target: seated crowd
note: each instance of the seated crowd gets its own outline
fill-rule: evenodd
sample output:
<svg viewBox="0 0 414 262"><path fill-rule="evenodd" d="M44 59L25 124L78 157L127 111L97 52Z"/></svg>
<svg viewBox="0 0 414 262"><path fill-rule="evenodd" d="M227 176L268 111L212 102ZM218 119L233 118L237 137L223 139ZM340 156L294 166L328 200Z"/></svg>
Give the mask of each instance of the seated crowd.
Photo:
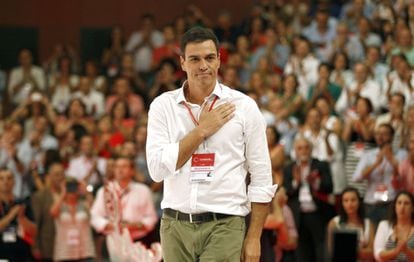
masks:
<svg viewBox="0 0 414 262"><path fill-rule="evenodd" d="M252 97L257 103L268 125L267 136L274 183L279 185L264 227L262 238L262 261L328 261L335 252L335 232L344 228L357 232L358 261L414 261L414 88L414 1L369 0L325 1L274 0L258 2L240 23L233 22L231 11L221 11L214 22L195 6L189 6L185 13L158 30L152 14L142 14L140 27L127 38L121 27L115 26L101 60L80 61L77 50L66 44L58 44L41 66L33 64L32 51L23 48L18 55L19 66L7 72L0 71L0 86L3 118L0 127L0 257L12 261L101 261L106 259L105 236L115 230L110 222L114 212L107 186L112 180L119 183L119 201L123 204L121 227L128 229L132 239L148 245L159 240L158 232L163 186L150 180L146 160L147 113L151 101L160 94L180 87L186 76L180 69L180 36L191 26L211 27L220 41L220 82Z"/></svg>

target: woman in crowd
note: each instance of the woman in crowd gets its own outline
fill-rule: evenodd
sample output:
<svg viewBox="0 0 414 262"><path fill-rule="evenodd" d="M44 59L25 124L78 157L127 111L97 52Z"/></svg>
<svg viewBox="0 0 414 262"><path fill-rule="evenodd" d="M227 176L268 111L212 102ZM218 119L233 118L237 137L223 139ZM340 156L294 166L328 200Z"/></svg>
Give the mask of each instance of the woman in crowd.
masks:
<svg viewBox="0 0 414 262"><path fill-rule="evenodd" d="M414 261L414 198L412 194L406 191L400 191L395 198L391 206L389 219L380 222L376 234L374 244L374 250L375 258L379 261Z"/></svg>
<svg viewBox="0 0 414 262"><path fill-rule="evenodd" d="M85 104L79 99L77 98L71 100L67 109L66 116L62 116L58 118L56 122L54 122L55 135L59 138L63 137L66 133L72 129L75 130L75 137L76 139L80 138L83 134L87 133L91 133L95 130L95 125L93 119L87 115L86 108Z"/></svg>
<svg viewBox="0 0 414 262"><path fill-rule="evenodd" d="M117 133L120 133L124 139L125 140L130 139L132 136L133 129L135 125L135 119L132 118L130 114L128 105L126 101L122 99L120 99L114 103L110 112L110 116L112 121L113 131Z"/></svg>
<svg viewBox="0 0 414 262"><path fill-rule="evenodd" d="M50 211L51 216L55 218L56 232L56 236L54 246L54 261L67 261L92 262L95 255L95 250L90 223L90 217L89 212L91 201L81 200L79 184L74 178L67 178L62 185L61 191L58 197L55 199Z"/></svg>
<svg viewBox="0 0 414 262"><path fill-rule="evenodd" d="M322 126L327 130L333 132L339 137L341 137L342 128L342 124L340 120L337 116L333 114L334 111L332 105L327 97L323 96L319 96L315 101L315 102L313 107L317 108L321 114L322 120Z"/></svg>
<svg viewBox="0 0 414 262"><path fill-rule="evenodd" d="M71 63L72 64L70 57L65 56L60 59L58 66L59 70L56 74L50 75L49 83L49 87L51 98L51 103L53 107L58 113L63 114L66 110L69 104L71 99L71 95L75 90L79 82L79 78L76 74L72 74L71 68L72 69Z"/></svg>
<svg viewBox="0 0 414 262"><path fill-rule="evenodd" d="M371 102L368 98L360 97L356 99L355 111L349 110L347 116L345 116L345 120L344 129L342 133L342 138L346 146L345 168L348 185L355 187L362 192L365 190L366 184L363 182L356 182L352 181L352 177L359 159L363 155L365 151L373 147L375 143L374 138L375 119L371 114L373 110L373 106Z"/></svg>
<svg viewBox="0 0 414 262"><path fill-rule="evenodd" d="M295 74L288 74L283 77L282 84L283 92L280 96L284 102L284 108L286 109L281 112L281 118L285 118L289 116L294 116L300 118L302 112L301 112L304 101L300 94L298 92L298 87L299 83Z"/></svg>
<svg viewBox="0 0 414 262"><path fill-rule="evenodd" d="M349 187L344 189L340 198L340 202L339 215L331 219L328 225L328 249L332 254L333 240L333 235L336 229L346 229L354 231L357 233L358 245L358 253L357 251L358 261L373 261L373 242L375 233L374 231L374 227L370 220L364 217L364 210L360 195L356 188Z"/></svg>
<svg viewBox="0 0 414 262"><path fill-rule="evenodd" d="M101 63L105 70L106 74L109 78L115 77L120 70L120 66L122 58L124 51L125 41L124 32L120 26L113 26L110 37L110 42L107 48L104 49L102 57Z"/></svg>
<svg viewBox="0 0 414 262"><path fill-rule="evenodd" d="M353 79L353 74L351 70L350 69L349 59L346 53L344 52L338 52L334 54L334 55L331 63L333 67L333 69L330 76L330 80L331 82L336 84L341 87L341 88L346 90L346 89L351 83Z"/></svg>

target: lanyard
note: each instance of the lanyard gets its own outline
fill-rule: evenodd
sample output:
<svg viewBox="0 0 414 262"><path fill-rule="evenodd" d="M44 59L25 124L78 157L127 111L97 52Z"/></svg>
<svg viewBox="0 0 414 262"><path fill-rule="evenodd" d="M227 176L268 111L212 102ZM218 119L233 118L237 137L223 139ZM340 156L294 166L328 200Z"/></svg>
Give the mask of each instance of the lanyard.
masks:
<svg viewBox="0 0 414 262"><path fill-rule="evenodd" d="M197 127L199 124L199 123L193 114L191 110L191 109L186 102L184 102L184 106L186 107L193 122ZM218 95L217 97L216 95L212 103L209 108L208 112L210 112L213 108L214 105L218 99Z"/></svg>

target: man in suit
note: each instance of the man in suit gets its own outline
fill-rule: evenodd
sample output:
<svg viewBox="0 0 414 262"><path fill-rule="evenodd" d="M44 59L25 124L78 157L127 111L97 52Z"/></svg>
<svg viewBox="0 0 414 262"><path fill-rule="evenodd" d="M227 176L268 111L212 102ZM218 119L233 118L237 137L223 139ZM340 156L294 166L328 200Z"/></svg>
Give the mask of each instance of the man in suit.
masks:
<svg viewBox="0 0 414 262"><path fill-rule="evenodd" d="M325 261L324 249L325 239L325 230L328 220L333 216L334 212L333 206L328 203L328 196L333 190L330 168L328 163L311 158L312 146L309 140L301 136L296 139L294 145L296 160L287 166L284 171L284 183L289 199L288 204L294 213L295 221L298 226L299 232L299 243L297 253L298 257L298 261Z"/></svg>

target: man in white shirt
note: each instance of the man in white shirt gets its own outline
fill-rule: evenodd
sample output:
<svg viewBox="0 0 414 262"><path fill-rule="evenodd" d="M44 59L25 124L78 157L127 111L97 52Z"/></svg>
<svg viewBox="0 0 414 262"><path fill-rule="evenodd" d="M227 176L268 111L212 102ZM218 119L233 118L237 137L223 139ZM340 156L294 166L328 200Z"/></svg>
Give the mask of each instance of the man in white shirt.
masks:
<svg viewBox="0 0 414 262"><path fill-rule="evenodd" d="M105 101L105 99L102 93L92 89L93 83L86 77L81 77L79 83L79 91L75 92L73 95L74 98L78 98L82 100L82 101L86 106L87 113L96 118L97 119L104 113Z"/></svg>
<svg viewBox="0 0 414 262"><path fill-rule="evenodd" d="M27 49L22 49L19 54L19 60L20 66L15 68L11 71L9 80L8 89L8 93L11 100L13 104L17 105L27 100L30 94L33 90L44 91L45 89L45 75L43 69L39 67L32 64L32 60L33 60L31 51Z"/></svg>
<svg viewBox="0 0 414 262"><path fill-rule="evenodd" d="M151 69L152 58L153 50L158 47L162 46L164 43L164 38L162 33L154 28L155 20L154 16L150 14L146 14L141 17L142 25L141 30L134 32L130 37L125 47L126 51L134 53L134 62L135 70L140 73L148 73Z"/></svg>
<svg viewBox="0 0 414 262"><path fill-rule="evenodd" d="M320 62L317 58L315 58L311 51L311 44L307 39L303 37L299 37L297 43L295 41L294 52L290 57L285 67L284 74L287 75L292 73L296 75L298 79L299 83L298 92L304 99L308 99L309 87L313 85L317 82L318 78L318 69Z"/></svg>
<svg viewBox="0 0 414 262"><path fill-rule="evenodd" d="M153 240L149 238L149 233L153 230L158 220L152 198L151 190L144 184L134 182L132 179L135 173L134 164L133 160L123 156L116 159L114 167L115 184L119 192L119 204L121 213L111 217L111 213L108 209L108 198L113 198L113 195L110 195L106 186L99 189L95 200L91 209L91 224L97 231L106 234L111 234L116 227L117 220L117 216L121 217L121 226L127 228L133 241L140 241L149 246ZM122 243L118 243L120 246Z"/></svg>
<svg viewBox="0 0 414 262"><path fill-rule="evenodd" d="M367 180L367 187L364 198L365 214L376 224L386 218L386 214L388 210L388 205L393 201L396 194L396 186L393 182L398 175L398 168L399 162L405 158L406 154L405 150L398 150L394 151L391 144L393 139L394 131L393 127L389 124L384 123L379 125L375 132L375 137L377 148L372 149L363 154L359 162L353 175L353 180L358 181Z"/></svg>
<svg viewBox="0 0 414 262"><path fill-rule="evenodd" d="M380 86L377 82L370 78L369 75L368 67L364 64L360 62L354 65L354 72L355 80L351 83L349 87L343 89L339 98L335 105L336 112L341 113L345 112L348 108L353 106L355 103L358 96L368 98L372 102L375 112L378 112L383 102L381 98L384 95Z"/></svg>
<svg viewBox="0 0 414 262"><path fill-rule="evenodd" d="M162 94L153 101L149 110L147 148L147 161L151 177L157 182L164 181L164 196L161 206L164 211L161 227L161 242L165 261L239 261L241 256L247 261L259 261L260 253L260 237L264 222L269 211L269 204L277 186L272 186L271 167L267 146L265 131L265 122L255 102L243 94L217 82L217 76L220 63L217 38L209 29L194 27L185 33L182 38L181 47L183 54L180 59L182 69L187 73L187 79L182 88ZM249 228L245 238L245 217L251 210L251 218ZM246 174L250 172L250 184L246 187Z"/></svg>
<svg viewBox="0 0 414 262"><path fill-rule="evenodd" d="M80 155L70 160L68 168L66 172L67 176L73 177L84 184L89 186L89 190L95 189L102 184L104 175L105 177L106 164L106 160L95 155L94 153L93 142L92 137L88 135L83 135L80 140Z"/></svg>

